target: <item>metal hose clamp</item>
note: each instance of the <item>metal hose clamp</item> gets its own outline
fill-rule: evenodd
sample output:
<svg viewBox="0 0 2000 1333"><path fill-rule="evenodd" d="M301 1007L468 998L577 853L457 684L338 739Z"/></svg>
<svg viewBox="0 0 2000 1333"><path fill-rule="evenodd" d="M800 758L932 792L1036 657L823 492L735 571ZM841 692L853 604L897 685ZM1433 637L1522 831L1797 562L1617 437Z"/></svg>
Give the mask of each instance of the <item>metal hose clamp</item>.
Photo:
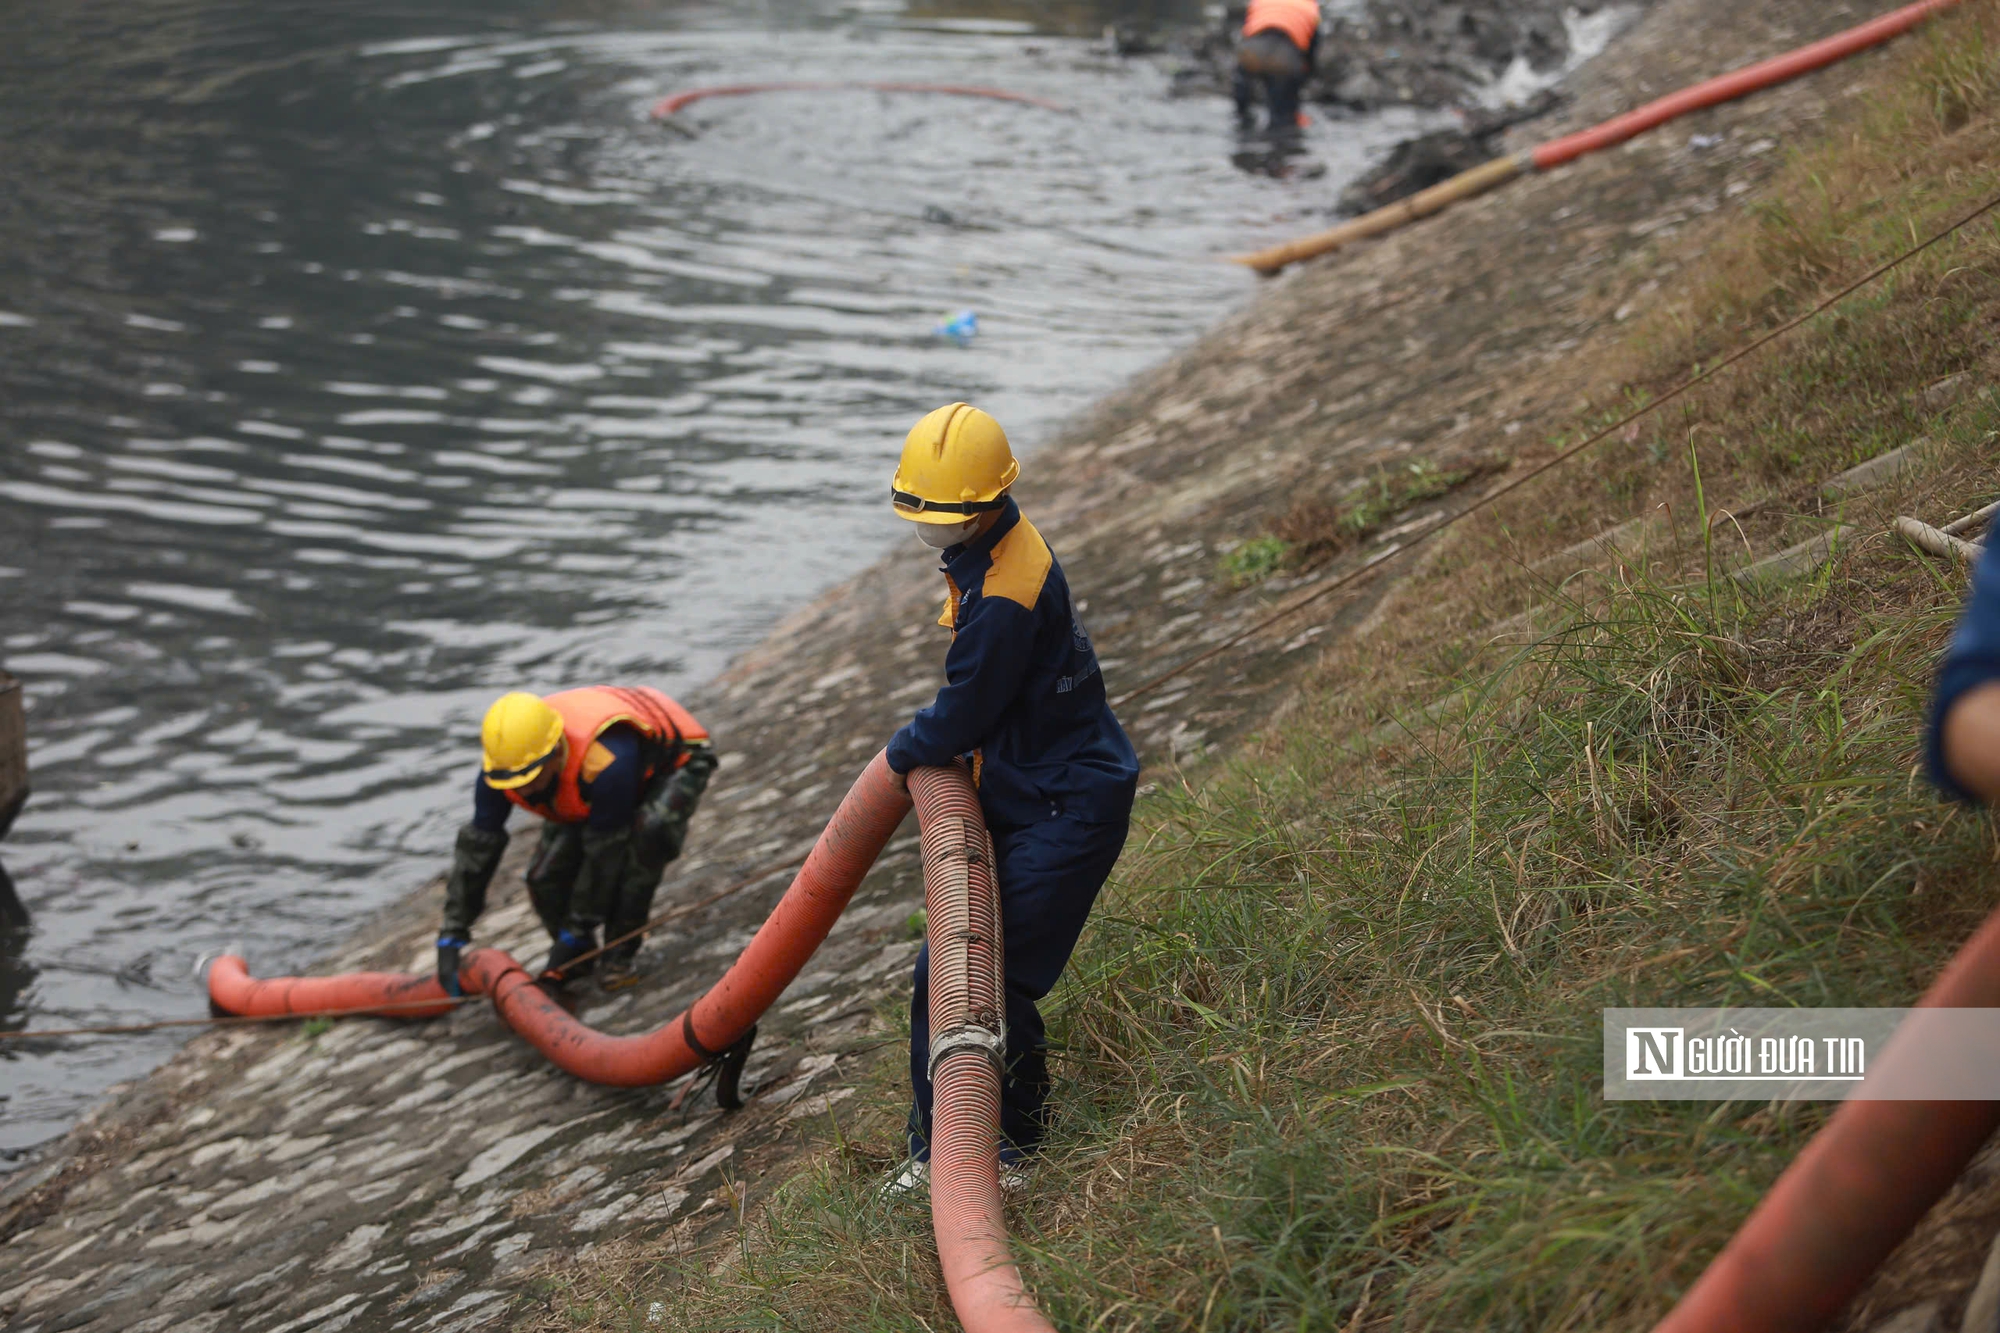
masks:
<svg viewBox="0 0 2000 1333"><path fill-rule="evenodd" d="M997 1032L981 1026L967 1025L934 1035L931 1042L927 1076L934 1080L937 1068L944 1058L958 1051L970 1049L984 1053L1004 1076L1005 1068L1005 1039L1004 1030Z"/></svg>

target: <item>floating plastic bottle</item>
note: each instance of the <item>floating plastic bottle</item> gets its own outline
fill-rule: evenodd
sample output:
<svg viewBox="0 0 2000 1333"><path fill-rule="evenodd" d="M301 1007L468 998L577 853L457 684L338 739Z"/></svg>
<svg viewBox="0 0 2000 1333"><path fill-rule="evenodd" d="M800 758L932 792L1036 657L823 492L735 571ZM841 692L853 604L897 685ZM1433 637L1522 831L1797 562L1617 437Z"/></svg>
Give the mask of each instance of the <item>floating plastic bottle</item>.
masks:
<svg viewBox="0 0 2000 1333"><path fill-rule="evenodd" d="M949 338L961 345L968 345L978 332L978 320L976 312L968 309L959 311L948 317L934 329L934 333L939 336Z"/></svg>

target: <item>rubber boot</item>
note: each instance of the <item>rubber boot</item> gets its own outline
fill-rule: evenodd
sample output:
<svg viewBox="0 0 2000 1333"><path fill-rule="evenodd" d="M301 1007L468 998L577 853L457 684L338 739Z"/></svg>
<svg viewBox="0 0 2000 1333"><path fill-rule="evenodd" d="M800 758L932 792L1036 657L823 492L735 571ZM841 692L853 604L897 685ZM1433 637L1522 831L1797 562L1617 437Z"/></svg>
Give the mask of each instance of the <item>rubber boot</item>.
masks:
<svg viewBox="0 0 2000 1333"><path fill-rule="evenodd" d="M638 985L640 980L635 962L642 940L635 938L608 950L597 959L597 977L600 988L607 993L615 993ZM607 927L607 937L616 938L619 932Z"/></svg>

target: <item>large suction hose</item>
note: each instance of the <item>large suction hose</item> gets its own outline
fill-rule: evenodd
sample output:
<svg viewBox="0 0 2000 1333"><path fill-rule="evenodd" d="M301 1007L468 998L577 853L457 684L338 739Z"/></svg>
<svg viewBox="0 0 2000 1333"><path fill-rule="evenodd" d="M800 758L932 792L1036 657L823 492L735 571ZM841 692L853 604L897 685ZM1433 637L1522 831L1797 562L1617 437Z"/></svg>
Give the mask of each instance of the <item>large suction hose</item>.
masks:
<svg viewBox="0 0 2000 1333"><path fill-rule="evenodd" d="M1414 196L1313 235L1234 258L1238 262L1268 276L1295 263L1389 231L1487 191L1530 171L1545 171L1625 141L1693 111L1715 106L1786 82L1882 44L1961 2L1957 0L1920 0L1824 40L1686 88L1583 131L1559 138L1520 154L1493 159Z"/></svg>
<svg viewBox="0 0 2000 1333"><path fill-rule="evenodd" d="M964 767L914 769L909 780L921 830L929 952L930 1073L934 1095L930 1174L934 1231L942 1268L953 1305L968 1333L1055 1333L1028 1295L1008 1242L998 1173L999 1115L1005 1036L1002 921L994 856L976 794Z"/></svg>
<svg viewBox="0 0 2000 1333"><path fill-rule="evenodd" d="M2000 1123L2000 1101L1846 1101L1794 1161L1690 1291L1654 1333L1805 1333L1825 1327L1941 1196ZM1992 914L1918 1003L1921 1008L2000 1008L2000 912ZM1896 1059L1894 1038L1882 1061Z"/></svg>
<svg viewBox="0 0 2000 1333"><path fill-rule="evenodd" d="M935 1105L931 1171L934 1227L944 1275L956 1310L969 1333L1055 1333L1027 1293L1008 1243L998 1176L999 1113L1005 1013L1002 924L994 857L976 794L963 767L915 769L909 780L920 823L930 947L931 1072ZM625 1038L599 1033L574 1018L509 955L497 949L474 950L461 965L460 980L469 992L488 995L505 1022L565 1071L600 1085L639 1086L666 1082L718 1057L742 1037L796 976L826 936L912 804L878 753L854 784L781 901L726 975L687 1011L652 1033ZM328 1012L416 1017L444 1012L453 1003L433 976L389 973L253 981L240 958L225 955L209 971L211 1004L225 1013L263 1016Z"/></svg>
<svg viewBox="0 0 2000 1333"><path fill-rule="evenodd" d="M463 961L459 979L469 991L488 995L504 1021L558 1066L587 1081L616 1086L643 1086L667 1082L717 1057L741 1038L798 974L822 942L909 809L909 798L894 782L879 752L852 786L779 904L728 972L693 1006L653 1033L622 1037L596 1032L568 1013L510 955L495 949L473 950ZM209 971L211 1006L234 1015L273 1015L331 1010L414 1017L444 1012L452 1003L432 975L363 973L327 978L248 979L242 958L224 956ZM432 1008L413 1008L411 1001L436 1001Z"/></svg>

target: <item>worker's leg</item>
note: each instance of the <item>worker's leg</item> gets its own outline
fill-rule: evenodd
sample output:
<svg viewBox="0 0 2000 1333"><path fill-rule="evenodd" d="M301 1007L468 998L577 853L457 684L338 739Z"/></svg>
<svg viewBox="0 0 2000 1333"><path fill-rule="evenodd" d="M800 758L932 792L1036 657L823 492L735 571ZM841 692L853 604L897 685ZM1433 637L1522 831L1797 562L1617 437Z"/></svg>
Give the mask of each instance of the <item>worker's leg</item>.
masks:
<svg viewBox="0 0 2000 1333"><path fill-rule="evenodd" d="M1018 1151L1033 1150L1047 1131L1046 1102L1050 1085L1044 1024L1036 1004L1047 995L1067 963L1097 895L1115 863L1126 836L1126 823L1096 824L1061 818L1030 825L992 829L1002 904L1007 1003L1007 1069L1002 1083L1001 1134ZM928 944L919 954L914 974L910 1052L913 1104L909 1128L913 1156L927 1159L932 1117L932 1090L928 1075L930 1036L928 1017Z"/></svg>
<svg viewBox="0 0 2000 1333"><path fill-rule="evenodd" d="M928 1161L933 1105L933 1090L929 1075L930 1029L928 1010L929 972L928 944L927 938L919 950L913 973L913 988L910 1015L911 1037L909 1053L913 1100L908 1126L910 1156L921 1161Z"/></svg>
<svg viewBox="0 0 2000 1333"><path fill-rule="evenodd" d="M530 901L539 919L552 939L557 936L568 914L571 894L582 863L581 826L550 821L543 824L536 850L525 875Z"/></svg>
<svg viewBox="0 0 2000 1333"><path fill-rule="evenodd" d="M1299 126L1300 100L1303 78L1289 75L1266 76L1264 81L1269 115L1269 128L1273 132L1295 129Z"/></svg>
<svg viewBox="0 0 2000 1333"><path fill-rule="evenodd" d="M686 842L689 824L717 762L712 750L703 745L678 769L656 776L642 798L625 873L605 926L606 944L641 929L650 918L654 897L667 865L679 857ZM643 941L635 937L607 949L599 974L600 984L607 990L621 989L636 981L632 963Z"/></svg>
<svg viewBox="0 0 2000 1333"><path fill-rule="evenodd" d="M1246 121L1251 118L1255 104L1259 100L1255 78L1239 65L1234 75L1232 86L1232 97L1238 119Z"/></svg>
<svg viewBox="0 0 2000 1333"><path fill-rule="evenodd" d="M1127 834L1127 822L1096 823L1060 818L1002 832L995 837L996 864L1001 886L1007 1008L1007 1069L1002 1088L1001 1128L1003 1136L1017 1151L1033 1151L1048 1129L1047 1100L1050 1088L1044 1023L1038 1007L1066 967L1097 896L1116 863Z"/></svg>

